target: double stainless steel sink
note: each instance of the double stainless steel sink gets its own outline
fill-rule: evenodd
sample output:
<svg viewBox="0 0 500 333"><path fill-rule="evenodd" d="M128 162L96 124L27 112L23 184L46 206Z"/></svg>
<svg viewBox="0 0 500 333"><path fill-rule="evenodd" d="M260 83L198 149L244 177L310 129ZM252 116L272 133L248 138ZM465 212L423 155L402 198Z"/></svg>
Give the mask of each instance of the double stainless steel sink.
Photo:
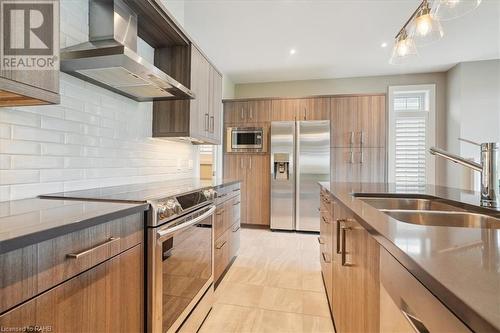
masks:
<svg viewBox="0 0 500 333"><path fill-rule="evenodd" d="M486 214L482 211L474 211L474 208L467 207L463 207L443 199L424 196L375 195L371 194L355 193L354 196L375 208L396 219L403 222L420 225L435 226L460 227L494 229L500 229L500 219Z"/></svg>

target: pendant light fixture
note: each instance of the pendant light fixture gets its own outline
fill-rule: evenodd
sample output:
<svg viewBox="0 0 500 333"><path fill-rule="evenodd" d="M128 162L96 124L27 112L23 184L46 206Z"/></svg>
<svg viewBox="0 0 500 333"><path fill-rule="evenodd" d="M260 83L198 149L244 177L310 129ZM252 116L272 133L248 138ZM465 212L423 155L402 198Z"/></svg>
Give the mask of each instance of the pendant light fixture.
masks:
<svg viewBox="0 0 500 333"><path fill-rule="evenodd" d="M392 64L401 64L406 61L413 56L417 56L417 50L414 41L412 37L408 35L405 28L404 28L397 34L395 44L392 53L392 55L389 62Z"/></svg>
<svg viewBox="0 0 500 333"><path fill-rule="evenodd" d="M434 18L431 14L431 9L429 4L427 0L424 0L418 10L412 21L410 30L416 44L420 46L424 46L432 43L442 38L444 34L442 27L439 21Z"/></svg>
<svg viewBox="0 0 500 333"><path fill-rule="evenodd" d="M423 0L403 26L395 37L395 43L390 61L391 64L398 64L402 63L412 56L417 55L416 45L423 46L430 44L442 38L444 34L440 21L456 18L464 15L478 7L482 0Z"/></svg>
<svg viewBox="0 0 500 333"><path fill-rule="evenodd" d="M481 4L482 0L434 0L432 5L431 14L436 20L440 20L444 21L453 19L461 17L467 14L477 8Z"/></svg>

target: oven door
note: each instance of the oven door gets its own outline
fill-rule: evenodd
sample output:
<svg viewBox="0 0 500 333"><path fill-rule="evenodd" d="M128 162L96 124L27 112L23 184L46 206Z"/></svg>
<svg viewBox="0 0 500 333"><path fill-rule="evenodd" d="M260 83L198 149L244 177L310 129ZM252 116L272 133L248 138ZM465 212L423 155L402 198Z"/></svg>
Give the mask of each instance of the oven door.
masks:
<svg viewBox="0 0 500 333"><path fill-rule="evenodd" d="M193 309L213 282L213 258L212 249L214 206L210 205L186 216L170 222L165 226L155 229L154 237L156 238L155 251L152 275L150 282L152 287L148 292L149 296L152 315L149 332L175 332Z"/></svg>
<svg viewBox="0 0 500 333"><path fill-rule="evenodd" d="M238 128L232 130L231 137L231 143L232 149L256 149L260 150L263 146L263 129L236 129Z"/></svg>

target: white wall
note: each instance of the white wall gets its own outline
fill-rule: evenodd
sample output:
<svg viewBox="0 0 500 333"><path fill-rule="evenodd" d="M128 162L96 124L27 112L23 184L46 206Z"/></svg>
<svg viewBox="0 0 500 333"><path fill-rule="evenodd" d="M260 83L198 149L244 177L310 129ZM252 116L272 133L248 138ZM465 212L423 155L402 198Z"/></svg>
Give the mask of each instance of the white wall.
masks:
<svg viewBox="0 0 500 333"><path fill-rule="evenodd" d="M165 6L175 18L183 27L185 23L185 1L183 0L162 0L162 1Z"/></svg>
<svg viewBox="0 0 500 333"><path fill-rule="evenodd" d="M139 103L65 74L61 72L61 104L52 106L8 108L0 108L0 201L32 197L44 193L132 183L191 177L197 172L198 148L188 143L181 143L151 138L152 126L152 103ZM61 48L88 40L88 1L72 0L62 0L61 5ZM151 51L146 43L140 43L140 53L147 56Z"/></svg>
<svg viewBox="0 0 500 333"><path fill-rule="evenodd" d="M448 87L447 92L447 147L451 152L480 161L479 147L459 141L459 137L465 138L478 142L500 142L500 60L493 60L461 63L452 68L447 74ZM479 174L461 166L448 162L446 166L448 184L458 187L479 189Z"/></svg>

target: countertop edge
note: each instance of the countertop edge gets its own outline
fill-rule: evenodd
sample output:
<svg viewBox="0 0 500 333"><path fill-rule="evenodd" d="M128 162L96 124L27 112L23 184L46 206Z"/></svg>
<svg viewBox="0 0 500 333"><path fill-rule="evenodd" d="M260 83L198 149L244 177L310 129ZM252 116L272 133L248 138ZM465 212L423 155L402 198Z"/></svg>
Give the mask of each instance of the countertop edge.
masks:
<svg viewBox="0 0 500 333"><path fill-rule="evenodd" d="M318 185L333 196L355 215L357 219L374 239L386 250L428 290L460 320L473 331L480 332L500 332L500 328L496 326L485 318L479 313L465 303L430 274L421 267L409 256L400 249L390 240L380 233L367 221L354 211L339 197L319 181Z"/></svg>
<svg viewBox="0 0 500 333"><path fill-rule="evenodd" d="M2 241L0 241L0 255L12 251L57 237L97 225L108 222L112 220L148 210L150 204L146 204L137 204L136 206L118 210L71 223L39 231L29 234ZM50 198L46 200L51 200Z"/></svg>

